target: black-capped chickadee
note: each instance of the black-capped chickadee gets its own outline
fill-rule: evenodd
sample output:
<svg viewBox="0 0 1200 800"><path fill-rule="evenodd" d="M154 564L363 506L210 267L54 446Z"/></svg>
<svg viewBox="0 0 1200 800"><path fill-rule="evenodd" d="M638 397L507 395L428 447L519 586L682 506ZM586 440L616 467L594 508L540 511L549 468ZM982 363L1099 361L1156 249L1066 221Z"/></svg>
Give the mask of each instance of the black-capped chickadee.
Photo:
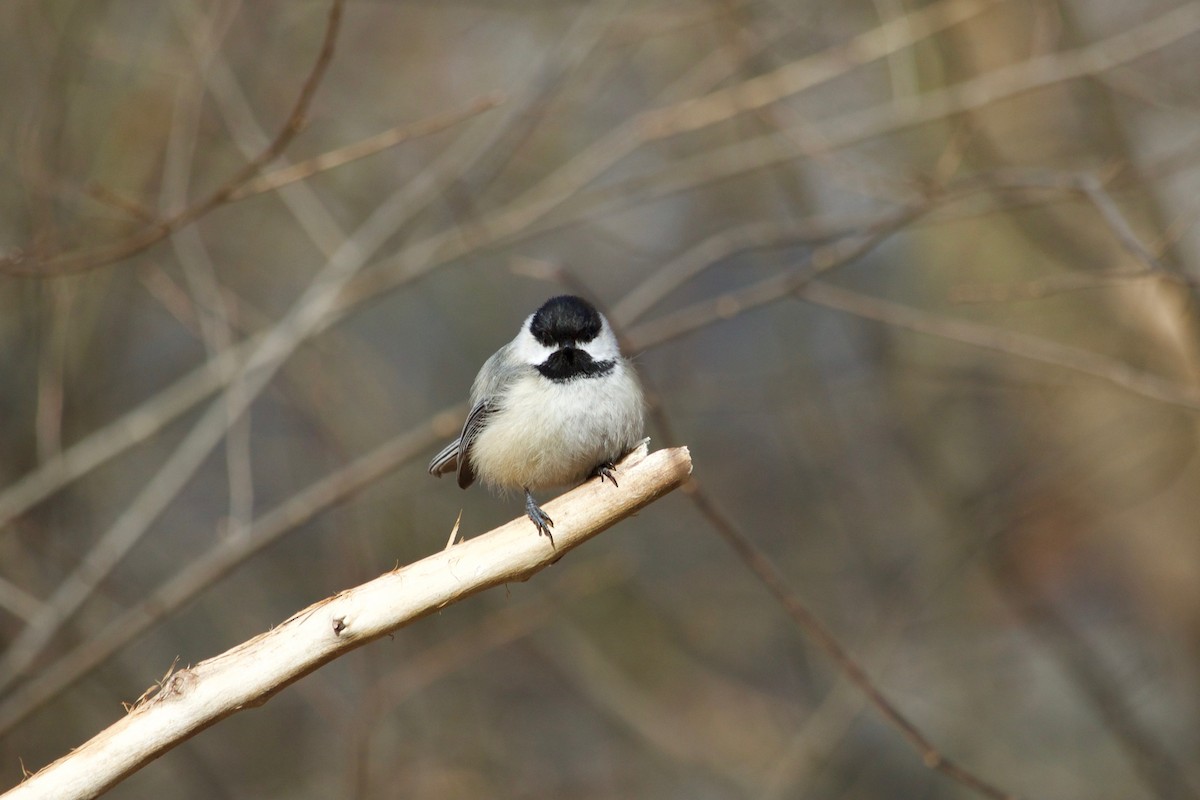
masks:
<svg viewBox="0 0 1200 800"><path fill-rule="evenodd" d="M526 319L517 337L485 361L470 391L471 408L460 435L433 458L428 469L434 477L456 470L459 487L465 489L478 478L491 489L525 491L525 511L539 532L552 539L553 522L532 498L531 490L579 483L593 475L616 483L612 470L614 463L640 443L643 435L644 395L631 365L622 357L608 320L586 301L573 295L553 297Z"/></svg>

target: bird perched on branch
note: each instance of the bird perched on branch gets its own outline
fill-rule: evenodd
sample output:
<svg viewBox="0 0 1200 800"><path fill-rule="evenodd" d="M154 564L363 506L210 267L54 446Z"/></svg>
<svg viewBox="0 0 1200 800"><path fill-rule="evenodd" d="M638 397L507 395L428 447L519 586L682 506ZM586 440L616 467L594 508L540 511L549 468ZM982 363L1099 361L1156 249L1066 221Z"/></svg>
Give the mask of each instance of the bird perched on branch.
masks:
<svg viewBox="0 0 1200 800"><path fill-rule="evenodd" d="M495 491L524 490L526 513L540 534L551 538L552 520L534 500L531 490L575 484L593 476L618 484L612 471L614 464L642 440L644 404L641 386L631 365L619 352L617 340L606 318L588 302L576 296L563 295L549 299L525 321L516 337L485 361L470 391L471 407L460 435L433 458L428 469L434 477L456 470L458 485L465 489L478 479Z"/></svg>

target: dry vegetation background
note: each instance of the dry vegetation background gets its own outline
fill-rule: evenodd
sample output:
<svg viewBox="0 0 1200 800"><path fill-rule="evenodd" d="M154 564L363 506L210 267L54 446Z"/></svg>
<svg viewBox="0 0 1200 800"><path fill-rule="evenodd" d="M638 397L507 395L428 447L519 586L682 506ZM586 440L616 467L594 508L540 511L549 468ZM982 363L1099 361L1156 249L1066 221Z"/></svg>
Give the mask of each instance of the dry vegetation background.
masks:
<svg viewBox="0 0 1200 800"><path fill-rule="evenodd" d="M423 466L457 424L474 371L544 297L567 289L595 297L619 329L655 399L654 444L691 446L698 479L530 580L471 599L334 662L253 711L229 718L148 766L110 793L117 798L647 797L662 798L1200 798L1200 475L1196 455L1200 362L1195 284L1200 243L1200 4L1141 0L941 0L937 2L347 2L340 20L327 2L162 2L6 0L0 9L0 687L0 786L9 787L112 722L174 663L196 663L262 631L315 600L441 548L460 508L468 536L518 514L520 505L429 478Z"/></svg>

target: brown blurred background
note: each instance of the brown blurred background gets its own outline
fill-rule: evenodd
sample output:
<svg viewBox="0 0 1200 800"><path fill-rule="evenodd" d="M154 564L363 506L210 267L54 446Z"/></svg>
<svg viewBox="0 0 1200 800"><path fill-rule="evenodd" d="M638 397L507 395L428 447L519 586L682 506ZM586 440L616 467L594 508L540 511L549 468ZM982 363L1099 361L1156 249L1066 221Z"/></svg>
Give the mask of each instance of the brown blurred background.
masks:
<svg viewBox="0 0 1200 800"><path fill-rule="evenodd" d="M702 498L727 515L938 751L1004 791L1031 798L1200 798L1200 476L1195 456L1200 369L1195 284L1200 233L1200 8L1196 3L1031 0L911 2L349 2L325 56L329 3L7 0L0 12L0 520L0 786L7 787L107 726L170 668L216 655L327 595L441 548L460 508L467 536L518 515L521 506L427 476L426 461L455 428L474 372L544 298L563 291L587 293L611 314L654 398L653 446L689 445ZM130 777L110 797L950 798L979 796L963 782L931 769L792 619L687 493L676 492L523 584L486 592L334 662L255 710L227 719ZM280 347L224 394L234 367L270 331ZM383 444L380 464L357 461Z"/></svg>

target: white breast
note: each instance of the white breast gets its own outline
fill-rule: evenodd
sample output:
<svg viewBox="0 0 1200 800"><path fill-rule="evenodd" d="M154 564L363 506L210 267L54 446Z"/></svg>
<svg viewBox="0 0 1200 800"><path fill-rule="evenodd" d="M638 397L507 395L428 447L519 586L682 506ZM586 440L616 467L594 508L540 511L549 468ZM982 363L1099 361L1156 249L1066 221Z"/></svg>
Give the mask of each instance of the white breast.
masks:
<svg viewBox="0 0 1200 800"><path fill-rule="evenodd" d="M503 396L500 407L489 416L484 427L472 444L470 458L476 475L490 487L502 489L532 489L581 483L600 463L617 460L641 440L643 433L643 396L635 375L620 361L606 376L554 383L533 372L514 383Z"/></svg>

